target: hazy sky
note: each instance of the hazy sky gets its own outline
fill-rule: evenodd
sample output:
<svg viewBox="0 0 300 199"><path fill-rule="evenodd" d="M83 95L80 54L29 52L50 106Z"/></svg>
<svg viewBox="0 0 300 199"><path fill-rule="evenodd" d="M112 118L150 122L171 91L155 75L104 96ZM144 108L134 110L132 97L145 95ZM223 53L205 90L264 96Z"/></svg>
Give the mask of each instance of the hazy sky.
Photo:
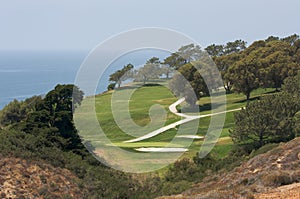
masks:
<svg viewBox="0 0 300 199"><path fill-rule="evenodd" d="M237 39L244 39L250 43L255 40L264 38L273 35L282 37L296 33L300 35L300 0L294 0L181 0L105 0L0 0L0 50L37 50L41 49L48 50L90 50L99 43L111 36L133 28L148 27L160 27L173 29L192 37L204 47L212 43L223 43Z"/></svg>

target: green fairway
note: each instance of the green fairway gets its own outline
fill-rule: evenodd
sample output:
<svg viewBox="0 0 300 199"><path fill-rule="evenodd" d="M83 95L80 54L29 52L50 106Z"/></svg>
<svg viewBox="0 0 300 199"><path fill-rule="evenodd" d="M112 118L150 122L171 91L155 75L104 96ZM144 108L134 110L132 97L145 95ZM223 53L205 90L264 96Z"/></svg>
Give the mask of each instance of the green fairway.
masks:
<svg viewBox="0 0 300 199"><path fill-rule="evenodd" d="M229 110L235 109L238 108L245 107L247 103L245 95L236 93L226 94L226 109ZM249 100L253 100L257 99L257 97L271 93L275 92L273 88L269 88L263 89L264 88L260 88L255 90L251 93L251 99ZM200 106L200 110L204 107L210 107L211 103L211 98L209 97L202 97L198 102L198 103ZM201 110L201 114L208 114L212 112L210 111L205 108L202 112Z"/></svg>
<svg viewBox="0 0 300 199"><path fill-rule="evenodd" d="M180 147L185 146L188 138L178 138L174 144L168 145L168 143L172 141L177 134L178 128L171 129L158 135L142 141L133 143L124 143L124 141L134 138L134 137L123 132L116 123L112 111L111 103L112 97L112 92L108 92L108 93L97 95L95 99L96 114L100 125L107 137L112 143L111 145L119 147L128 150L133 150L140 147ZM147 86L143 87L137 88L135 92L131 95L129 103L130 115L132 120L141 127L145 126L150 123L149 110L153 105L158 104L164 108L167 114L165 119L166 119L164 126L180 120L180 117L175 115L169 111L168 107L178 99L164 86ZM225 157L232 146L232 142L229 136L229 131L234 125L234 112L226 113L225 123L219 140L213 150L219 157ZM233 93L226 96L227 100L226 108L229 110L246 106L245 96L240 94ZM188 151L181 157L188 157L193 158L199 150L204 140L194 140L190 146ZM198 129L196 135L205 136L209 127L211 117L200 118ZM265 93L273 91L269 89L258 89L252 93L252 100ZM199 100L200 109L209 106L210 102L210 97L204 97ZM188 135L194 124L191 122L186 124L185 125L185 134ZM210 110L205 110L201 111L201 115L210 113ZM91 103L87 99L83 101L83 108L87 103ZM118 92L127 92L124 88ZM81 135L85 135L83 131ZM143 132L146 134L150 132Z"/></svg>
<svg viewBox="0 0 300 199"><path fill-rule="evenodd" d="M129 143L119 142L115 142L111 145L113 146L117 146L123 148L132 148L149 147L182 147L182 145L176 144L170 144L167 142L141 142Z"/></svg>
<svg viewBox="0 0 300 199"><path fill-rule="evenodd" d="M147 125L150 121L149 112L150 107L156 104L161 105L167 112L167 116L165 125L172 123L181 119L179 117L173 114L168 110L168 106L177 100L168 89L162 86L152 86L150 87L142 87L137 89L130 98L129 107L131 119L138 125L143 126ZM96 111L97 117L102 128L108 138L113 142L118 142L127 140L132 138L132 136L125 134L118 126L115 122L112 112L111 105L111 101L112 93L106 93L108 94L98 95L95 100L96 106ZM148 131L144 134L149 133Z"/></svg>

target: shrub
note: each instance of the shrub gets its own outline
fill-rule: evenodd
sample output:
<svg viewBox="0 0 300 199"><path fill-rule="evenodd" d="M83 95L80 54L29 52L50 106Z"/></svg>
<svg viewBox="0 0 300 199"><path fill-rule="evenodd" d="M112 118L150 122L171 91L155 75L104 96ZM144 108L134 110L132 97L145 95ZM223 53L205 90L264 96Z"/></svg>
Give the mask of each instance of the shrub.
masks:
<svg viewBox="0 0 300 199"><path fill-rule="evenodd" d="M256 150L252 151L249 157L250 158L257 156L257 155L265 153L273 149L279 145L276 143L269 143L271 144L267 144L260 148Z"/></svg>
<svg viewBox="0 0 300 199"><path fill-rule="evenodd" d="M274 186L276 187L284 185L292 184L294 182L292 176L291 177L290 173L281 171L275 171L277 172L273 172L263 177L263 183L267 186Z"/></svg>
<svg viewBox="0 0 300 199"><path fill-rule="evenodd" d="M190 188L191 184L190 182L186 181L182 180L184 181L174 182L167 182L163 184L163 189L162 191L163 195L168 195L181 193L189 188Z"/></svg>
<svg viewBox="0 0 300 199"><path fill-rule="evenodd" d="M112 83L108 85L107 89L108 91L113 90L115 89L116 83Z"/></svg>

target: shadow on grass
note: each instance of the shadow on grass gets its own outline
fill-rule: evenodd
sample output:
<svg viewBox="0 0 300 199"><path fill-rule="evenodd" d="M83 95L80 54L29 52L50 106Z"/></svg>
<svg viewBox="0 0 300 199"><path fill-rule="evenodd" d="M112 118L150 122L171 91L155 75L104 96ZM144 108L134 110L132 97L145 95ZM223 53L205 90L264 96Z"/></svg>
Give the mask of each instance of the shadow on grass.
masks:
<svg viewBox="0 0 300 199"><path fill-rule="evenodd" d="M206 103L206 104L199 106L199 108L200 112L204 111L208 111L212 109L212 107L211 103Z"/></svg>
<svg viewBox="0 0 300 199"><path fill-rule="evenodd" d="M208 111L212 110L212 104L210 103L206 103L206 104L195 106L197 107L191 107L185 106L177 109L179 113L183 113L181 112L188 113L200 113L198 112ZM214 107L215 109L221 106L224 106L224 104L218 103L214 103Z"/></svg>
<svg viewBox="0 0 300 199"><path fill-rule="evenodd" d="M275 94L281 92L278 90L271 90L273 91L269 91L264 93L259 96L253 97L248 100L248 102L252 101L259 100L262 96L267 95ZM243 103L247 102L247 99L243 99L245 100L240 100L233 103Z"/></svg>
<svg viewBox="0 0 300 199"><path fill-rule="evenodd" d="M199 105L199 106L195 108L194 106L194 108L184 107L185 114L186 113L190 113L188 112L192 113L199 112L208 111L212 110L212 104L210 103L205 103L207 104ZM215 109L221 106L225 106L224 105L223 103L214 103L214 109ZM180 112L181 112L181 110L177 110Z"/></svg>
<svg viewBox="0 0 300 199"><path fill-rule="evenodd" d="M198 106L191 107L189 106L181 106L183 107L178 106L177 109L178 113L183 113L181 112L188 113L198 113L200 109L200 107Z"/></svg>
<svg viewBox="0 0 300 199"><path fill-rule="evenodd" d="M242 103L249 102L253 101L258 100L262 97L261 96L257 96L257 97L250 98L249 100L245 99L233 102L236 103Z"/></svg>
<svg viewBox="0 0 300 199"><path fill-rule="evenodd" d="M163 86L163 85L155 83L150 83L142 85L145 87L150 87L159 86Z"/></svg>
<svg viewBox="0 0 300 199"><path fill-rule="evenodd" d="M117 91L124 90L132 89L135 89L139 87L138 85L134 85L130 86L125 86L118 88L114 89Z"/></svg>
<svg viewBox="0 0 300 199"><path fill-rule="evenodd" d="M150 83L148 84L137 84L125 86L118 88L114 89L117 91L123 90L134 89L144 87L156 87L161 86L159 87L163 86L163 85L156 83Z"/></svg>

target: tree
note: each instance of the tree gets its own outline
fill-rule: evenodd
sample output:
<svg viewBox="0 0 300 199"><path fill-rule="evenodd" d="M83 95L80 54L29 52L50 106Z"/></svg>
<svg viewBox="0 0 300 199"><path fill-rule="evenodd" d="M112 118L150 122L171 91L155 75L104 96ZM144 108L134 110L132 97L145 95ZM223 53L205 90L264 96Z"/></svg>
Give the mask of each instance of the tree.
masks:
<svg viewBox="0 0 300 199"><path fill-rule="evenodd" d="M295 109L295 112L300 111L300 99L299 101L300 95L300 68L298 71L298 74L294 76L291 76L285 79L283 84L282 87L282 92L292 100L290 102L294 104L295 106L294 111ZM297 117L299 117L299 112L298 115Z"/></svg>
<svg viewBox="0 0 300 199"><path fill-rule="evenodd" d="M295 102L298 102L300 105L299 97L300 99L300 68L298 71L298 74L294 76L291 76L285 79L282 88L283 92L285 92L287 94L291 95Z"/></svg>
<svg viewBox="0 0 300 199"><path fill-rule="evenodd" d="M255 53L257 55L256 57L257 63L260 63L260 68L258 68L258 77L260 81L260 85L267 87L274 87L277 91L279 87L280 88L285 78L291 75L295 75L298 67L297 66L293 59L294 49L288 43L278 40L272 40L260 46L251 46L251 54ZM245 51L249 51L248 49Z"/></svg>
<svg viewBox="0 0 300 199"><path fill-rule="evenodd" d="M4 107L0 114L0 121L1 125L8 125L16 122L20 122L21 120L25 118L21 113L20 102L18 100L14 99L14 100Z"/></svg>
<svg viewBox="0 0 300 199"><path fill-rule="evenodd" d="M144 84L151 79L154 79L159 78L159 77L162 73L162 71L160 67L160 63L159 58L155 57L150 58L152 59L147 60L146 64L142 67L138 69L135 73L135 81L142 81Z"/></svg>
<svg viewBox="0 0 300 199"><path fill-rule="evenodd" d="M227 44L225 45L219 45L213 44L206 47L205 49L210 56L215 57L219 57L223 55L228 55L233 53L237 53L242 51L246 49L246 44L248 43L242 40L236 40L232 42L227 42Z"/></svg>
<svg viewBox="0 0 300 199"><path fill-rule="evenodd" d="M110 91L115 89L116 84L115 83L111 83L107 86L107 90Z"/></svg>
<svg viewBox="0 0 300 199"><path fill-rule="evenodd" d="M205 49L210 56L215 57L219 57L223 55L224 53L224 47L223 45L219 45L214 44L207 46Z"/></svg>
<svg viewBox="0 0 300 199"><path fill-rule="evenodd" d="M134 67L133 65L129 63L120 70L118 70L112 74L110 75L109 80L110 81L116 82L114 83L119 86L118 87L118 89L121 85L123 80L124 81L132 77L129 73Z"/></svg>
<svg viewBox="0 0 300 199"><path fill-rule="evenodd" d="M221 74L223 81L223 85L227 93L231 92L232 86L232 76L229 72L228 70L230 66L231 66L241 58L239 57L241 57L239 53L232 53L232 54L220 56L221 57L215 57L214 60L217 67Z"/></svg>
<svg viewBox="0 0 300 199"><path fill-rule="evenodd" d="M48 129L51 131L48 134L51 138L56 137L60 137L65 139L64 143L60 145L66 150L78 149L83 147L80 139L77 133L77 131L73 123L73 112L76 106L81 103L84 94L78 87L71 84L63 85L58 84L54 89L47 93L45 97L39 105L34 112L30 113L25 120L22 125L22 130L27 133L31 133Z"/></svg>
<svg viewBox="0 0 300 199"><path fill-rule="evenodd" d="M299 39L296 41L295 42L293 46L294 50L293 57L294 62L299 66L300 66L300 39Z"/></svg>
<svg viewBox="0 0 300 199"><path fill-rule="evenodd" d="M260 147L267 143L287 141L293 139L296 135L296 128L298 127L296 122L297 118L297 114L300 110L299 94L300 92L300 75L287 78L283 87L283 92L277 94L264 96L259 100L247 104L246 108L234 114L235 122L235 127L229 132L235 144L244 145L248 145L252 150Z"/></svg>
<svg viewBox="0 0 300 199"><path fill-rule="evenodd" d="M155 64L159 65L160 63L159 58L157 57L153 57L149 59L149 61L148 59L146 63L151 64Z"/></svg>
<svg viewBox="0 0 300 199"><path fill-rule="evenodd" d="M292 45L299 39L299 35L295 34L291 35L281 39L281 41L286 42L291 45Z"/></svg>
<svg viewBox="0 0 300 199"><path fill-rule="evenodd" d="M71 84L62 85L58 84L54 89L47 93L44 100L43 99L44 105L45 106L40 108L44 108L50 112L52 114L56 112L63 111L69 111L72 115L72 111L74 111L76 105L81 103L84 94L78 87Z"/></svg>
<svg viewBox="0 0 300 199"><path fill-rule="evenodd" d="M236 144L250 144L254 148L258 148L262 146L267 143L287 141L293 139L295 136L293 132L293 115L295 114L293 110L294 104L287 101L292 98L288 98L281 94L277 94L274 96L264 96L261 100L252 102L247 105L246 108L238 112L234 115L236 125L234 129L230 131L230 135Z"/></svg>
<svg viewBox="0 0 300 199"><path fill-rule="evenodd" d="M172 53L169 57L165 58L162 64L167 65L172 68L177 69L184 65L185 63L186 65L186 60L181 57L181 56L176 53Z"/></svg>
<svg viewBox="0 0 300 199"><path fill-rule="evenodd" d="M228 42L224 48L224 54L228 54L235 53L242 51L247 48L246 47L247 42L246 42L242 40L236 40L233 42Z"/></svg>
<svg viewBox="0 0 300 199"><path fill-rule="evenodd" d="M4 107L0 112L0 125L6 126L12 124L20 122L26 119L27 115L32 112L35 111L37 106L41 101L42 100L40 96L33 96L33 97L26 99L23 101L14 100Z"/></svg>
<svg viewBox="0 0 300 199"><path fill-rule="evenodd" d="M255 42L243 51L238 53L238 59L234 61L227 71L225 75L232 84L235 91L245 94L249 101L251 91L261 86L267 87L272 86L277 87L282 84L283 79L289 75L294 73L295 64L292 61L291 55L293 50L292 51L291 47L283 42L275 40L268 43L262 40Z"/></svg>
<svg viewBox="0 0 300 199"><path fill-rule="evenodd" d="M226 92L230 92L232 87L232 84L231 75L227 75L229 67L239 60L240 58L240 52L246 49L246 42L242 40L237 40L233 42L229 42L225 45L218 45L212 44L205 48L205 49L208 53L213 59L218 68L221 73L222 78L224 82L223 83L224 89L225 87Z"/></svg>
<svg viewBox="0 0 300 199"><path fill-rule="evenodd" d="M180 47L176 53L185 60L186 63L190 63L190 62L198 60L202 57L203 53L203 52L200 47L200 46L194 44L190 44L185 46Z"/></svg>
<svg viewBox="0 0 300 199"><path fill-rule="evenodd" d="M201 90L200 86L202 86L204 81L201 77L197 79L195 77L197 76L194 74L198 73L196 68L190 63L188 63L180 68L169 83L169 85L172 91L177 95L183 97L185 97L186 102L192 106L196 106L195 105L201 94Z"/></svg>
<svg viewBox="0 0 300 199"><path fill-rule="evenodd" d="M167 79L169 79L171 74L174 72L174 69L166 65L162 65L161 68L161 73L165 75Z"/></svg>
<svg viewBox="0 0 300 199"><path fill-rule="evenodd" d="M269 42L273 41L277 41L280 39L278 38L280 37L270 36L264 41L268 43Z"/></svg>
<svg viewBox="0 0 300 199"><path fill-rule="evenodd" d="M179 48L177 52L173 53L168 57L164 60L163 64L165 64L173 68L178 69L182 66L193 61L199 60L204 54L205 53L201 50L200 46L193 44L188 44L190 45L186 45Z"/></svg>
<svg viewBox="0 0 300 199"><path fill-rule="evenodd" d="M299 67L292 61L292 57L288 55L281 51L278 51L271 54L262 60L262 62L263 68L258 72L260 72L261 80L262 80L265 87L270 87L268 86L275 88L277 91L279 87L280 88L283 83L284 79L291 75L295 75Z"/></svg>
<svg viewBox="0 0 300 199"><path fill-rule="evenodd" d="M172 79L169 83L170 88L178 95L186 98L187 103L193 106L195 105L198 99L202 96L209 96L211 89L215 89L222 85L222 82L218 82L218 79L214 78L216 75L217 71L210 67L210 63L206 63L203 59L203 61L196 61L187 64L178 69L178 73L174 75Z"/></svg>
<svg viewBox="0 0 300 199"><path fill-rule="evenodd" d="M232 82L234 89L236 92L245 94L246 96L247 102L250 98L250 93L254 90L258 88L260 84L257 72L261 64L257 61L256 56L258 55L254 52L249 55L236 62L231 66L229 68L227 76L229 77Z"/></svg>

